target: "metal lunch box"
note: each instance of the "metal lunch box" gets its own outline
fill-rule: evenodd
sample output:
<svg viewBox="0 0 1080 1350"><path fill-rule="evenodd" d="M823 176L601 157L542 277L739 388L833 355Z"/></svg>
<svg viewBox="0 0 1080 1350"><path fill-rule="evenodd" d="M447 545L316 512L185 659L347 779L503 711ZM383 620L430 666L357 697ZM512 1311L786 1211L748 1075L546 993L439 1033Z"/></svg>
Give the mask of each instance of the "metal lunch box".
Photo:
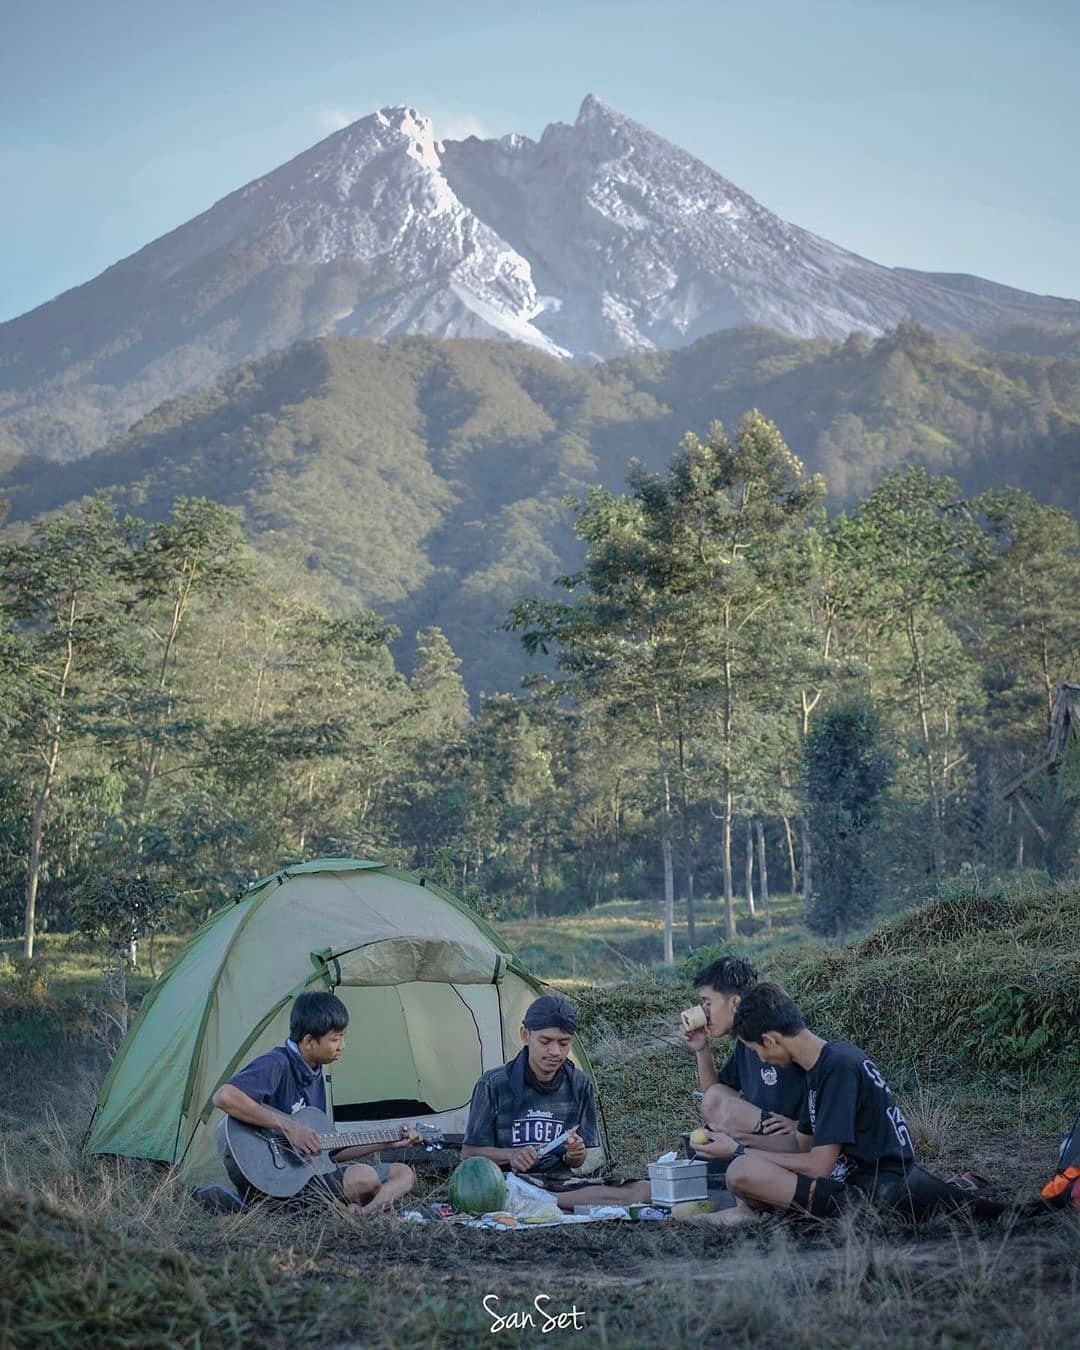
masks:
<svg viewBox="0 0 1080 1350"><path fill-rule="evenodd" d="M668 1206L689 1200L704 1200L708 1198L707 1160L680 1160L668 1163L654 1163L648 1165L652 1204Z"/></svg>

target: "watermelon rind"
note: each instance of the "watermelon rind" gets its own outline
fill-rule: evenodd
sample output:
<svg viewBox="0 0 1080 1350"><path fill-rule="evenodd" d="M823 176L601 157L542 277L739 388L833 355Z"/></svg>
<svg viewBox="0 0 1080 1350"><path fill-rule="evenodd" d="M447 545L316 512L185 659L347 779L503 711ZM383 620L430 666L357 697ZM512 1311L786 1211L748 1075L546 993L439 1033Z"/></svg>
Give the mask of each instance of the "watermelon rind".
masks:
<svg viewBox="0 0 1080 1350"><path fill-rule="evenodd" d="M505 1208L507 1189L505 1179L497 1164L489 1158L472 1157L462 1161L455 1169L449 1181L449 1198L454 1210L478 1216Z"/></svg>

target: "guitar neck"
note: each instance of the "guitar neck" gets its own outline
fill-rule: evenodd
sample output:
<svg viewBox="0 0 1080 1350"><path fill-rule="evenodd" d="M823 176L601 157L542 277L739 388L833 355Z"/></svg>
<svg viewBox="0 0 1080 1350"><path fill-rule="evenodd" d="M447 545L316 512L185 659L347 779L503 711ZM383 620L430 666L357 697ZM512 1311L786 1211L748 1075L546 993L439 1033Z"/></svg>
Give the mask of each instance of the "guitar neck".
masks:
<svg viewBox="0 0 1080 1350"><path fill-rule="evenodd" d="M340 1132L336 1131L328 1134L321 1133L317 1135L319 1146L322 1151L336 1151L343 1148L377 1144L388 1144L396 1141L397 1135L388 1135L383 1131L356 1131Z"/></svg>

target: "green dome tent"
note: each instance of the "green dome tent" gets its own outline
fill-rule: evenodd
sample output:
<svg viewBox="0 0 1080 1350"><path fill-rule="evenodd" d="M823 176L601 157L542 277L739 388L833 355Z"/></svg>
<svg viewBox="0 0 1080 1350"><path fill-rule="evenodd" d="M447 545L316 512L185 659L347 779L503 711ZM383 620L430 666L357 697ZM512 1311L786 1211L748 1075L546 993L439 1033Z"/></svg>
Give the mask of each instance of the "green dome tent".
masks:
<svg viewBox="0 0 1080 1350"><path fill-rule="evenodd" d="M291 999L306 989L333 989L351 1013L345 1052L333 1068L328 1091L337 1124L345 1129L423 1119L449 1133L463 1133L473 1083L482 1072L509 1059L518 1050L520 1018L540 987L490 927L450 893L404 872L369 861L326 859L287 868L252 885L238 901L218 911L196 932L149 991L102 1087L86 1144L88 1151L156 1159L177 1165L182 1178L195 1182L219 1176L212 1094L244 1063L287 1038ZM574 1059L588 1070L583 1048L574 1042Z"/></svg>

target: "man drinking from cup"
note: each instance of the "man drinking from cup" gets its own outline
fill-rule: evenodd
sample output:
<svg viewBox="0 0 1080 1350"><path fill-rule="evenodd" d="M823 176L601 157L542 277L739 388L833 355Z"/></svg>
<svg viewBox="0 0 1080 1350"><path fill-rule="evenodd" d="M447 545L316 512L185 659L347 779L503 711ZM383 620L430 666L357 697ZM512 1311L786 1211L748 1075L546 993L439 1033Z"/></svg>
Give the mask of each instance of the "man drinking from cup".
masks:
<svg viewBox="0 0 1080 1350"><path fill-rule="evenodd" d="M682 1013L682 1043L695 1054L699 1085L704 1095L700 1108L709 1137L703 1142L690 1141L697 1157L729 1160L739 1145L775 1151L790 1148L789 1136L795 1132L805 1096L805 1072L795 1063L782 1067L765 1063L751 1048L738 1041L718 1071L711 1047L712 1039L731 1035L735 1014L744 995L757 984L757 973L746 960L726 955L699 971L694 980L700 1005Z"/></svg>

